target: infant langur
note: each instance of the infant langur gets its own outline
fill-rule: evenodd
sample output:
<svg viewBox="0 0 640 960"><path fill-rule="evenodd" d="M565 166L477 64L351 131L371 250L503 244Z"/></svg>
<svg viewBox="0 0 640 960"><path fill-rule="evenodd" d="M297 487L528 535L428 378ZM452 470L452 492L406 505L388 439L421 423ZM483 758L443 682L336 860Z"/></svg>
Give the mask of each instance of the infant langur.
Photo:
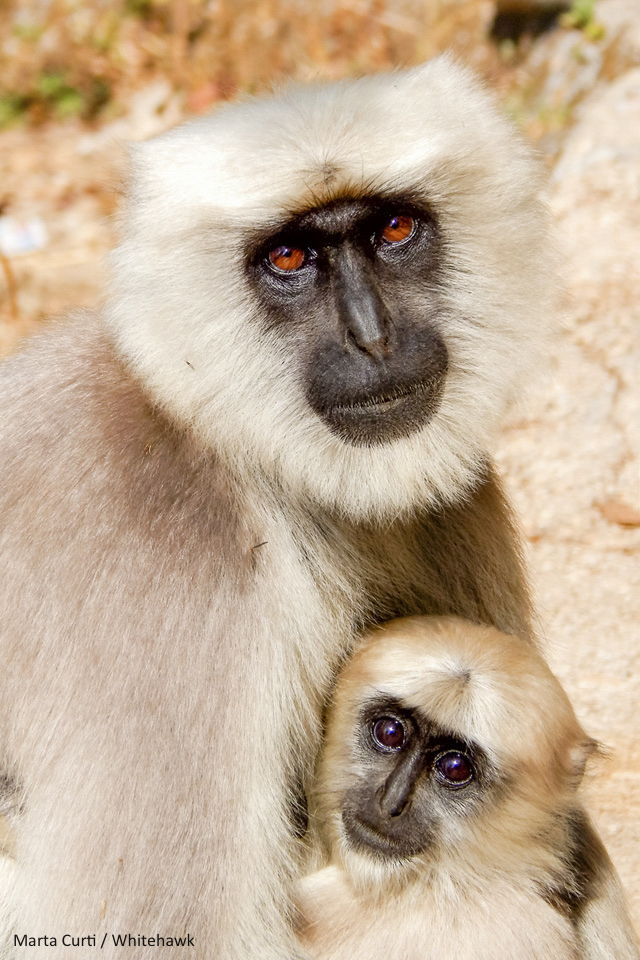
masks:
<svg viewBox="0 0 640 960"><path fill-rule="evenodd" d="M311 866L298 888L299 936L307 953L320 960L599 960L636 960L639 951L629 939L630 924L611 864L578 799L577 788L594 744L581 729L565 692L531 643L455 618L413 617L391 622L371 633L340 675L331 709L315 787L309 799Z"/></svg>

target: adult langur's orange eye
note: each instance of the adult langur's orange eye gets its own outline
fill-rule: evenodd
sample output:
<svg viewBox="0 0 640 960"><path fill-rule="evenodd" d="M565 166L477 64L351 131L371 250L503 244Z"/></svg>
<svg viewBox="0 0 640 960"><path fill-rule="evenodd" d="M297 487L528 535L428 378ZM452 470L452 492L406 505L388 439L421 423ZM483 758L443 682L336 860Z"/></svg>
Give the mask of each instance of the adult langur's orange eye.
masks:
<svg viewBox="0 0 640 960"><path fill-rule="evenodd" d="M306 259L306 255L304 250L283 245L275 248L269 252L269 262L278 270L284 272L294 271L300 269L304 264Z"/></svg>
<svg viewBox="0 0 640 960"><path fill-rule="evenodd" d="M414 233L415 225L413 218L409 216L393 216L387 223L382 232L382 239L388 243L400 243L408 239Z"/></svg>

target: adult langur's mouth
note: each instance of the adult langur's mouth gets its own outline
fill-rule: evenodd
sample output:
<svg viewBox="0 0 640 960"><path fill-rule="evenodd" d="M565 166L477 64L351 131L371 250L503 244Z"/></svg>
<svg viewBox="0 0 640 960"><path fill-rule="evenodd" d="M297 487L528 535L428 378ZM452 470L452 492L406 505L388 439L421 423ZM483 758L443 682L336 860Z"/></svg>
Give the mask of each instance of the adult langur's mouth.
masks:
<svg viewBox="0 0 640 960"><path fill-rule="evenodd" d="M319 412L328 427L346 443L353 446L377 446L408 436L419 430L431 419L437 408L443 388L445 378L444 374L399 386L393 389L356 398L342 399Z"/></svg>
<svg viewBox="0 0 640 960"><path fill-rule="evenodd" d="M336 404L329 409L328 414L355 413L373 410L381 412L391 409L407 398L425 396L433 390L435 377L428 380L415 383L388 393L370 396L352 402Z"/></svg>

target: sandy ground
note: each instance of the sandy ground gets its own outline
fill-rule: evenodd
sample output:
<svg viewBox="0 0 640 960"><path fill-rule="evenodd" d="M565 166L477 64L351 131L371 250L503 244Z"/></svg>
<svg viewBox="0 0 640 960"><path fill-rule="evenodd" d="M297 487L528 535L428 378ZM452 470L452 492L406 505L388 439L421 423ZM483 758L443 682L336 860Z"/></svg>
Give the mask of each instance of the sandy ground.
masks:
<svg viewBox="0 0 640 960"><path fill-rule="evenodd" d="M582 101L573 124L560 135L549 194L560 232L566 290L563 302L564 325L555 350L556 367L534 400L535 414L511 424L498 457L525 532L533 586L549 659L570 693L586 729L606 746L609 757L595 762L584 785L593 814L625 883L636 922L640 926L640 723L634 710L640 698L640 266L640 22L636 0L601 0L601 17L623 25L628 48L627 67L611 79L598 79ZM103 276L103 257L113 240L112 214L121 188L122 154L114 145L119 138L147 136L172 122L177 113L168 88L158 83L142 93L118 128L89 134L73 123L31 131L11 130L0 134L0 196L11 197L11 215L44 217L49 239L45 250L12 259L0 274L0 353L18 348L20 339L38 326L42 317L69 306L96 303ZM562 56L561 40L554 45L533 55Z"/></svg>

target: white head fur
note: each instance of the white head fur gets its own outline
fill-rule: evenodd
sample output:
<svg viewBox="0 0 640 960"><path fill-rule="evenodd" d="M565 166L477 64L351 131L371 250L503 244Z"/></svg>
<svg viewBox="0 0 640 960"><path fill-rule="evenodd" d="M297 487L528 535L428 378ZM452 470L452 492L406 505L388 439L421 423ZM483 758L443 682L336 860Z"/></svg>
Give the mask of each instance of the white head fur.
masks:
<svg viewBox="0 0 640 960"><path fill-rule="evenodd" d="M202 444L229 461L237 476L276 478L288 496L318 503L358 518L386 517L460 496L477 475L507 411L532 373L545 365L553 297L552 261L546 213L539 198L540 176L528 150L468 72L444 57L416 69L323 86L290 89L268 102L248 102L225 108L135 148L131 197L123 240L113 256L113 284L106 319L122 351L156 403L181 424L189 423ZM339 197L375 195L377 187L412 191L435 210L444 244L443 284L446 313L441 320L450 360L442 401L431 422L410 436L372 447L348 445L332 433L306 402L295 360L260 322L259 308L248 281L244 260L247 238L257 230L277 229L291 216Z"/></svg>

